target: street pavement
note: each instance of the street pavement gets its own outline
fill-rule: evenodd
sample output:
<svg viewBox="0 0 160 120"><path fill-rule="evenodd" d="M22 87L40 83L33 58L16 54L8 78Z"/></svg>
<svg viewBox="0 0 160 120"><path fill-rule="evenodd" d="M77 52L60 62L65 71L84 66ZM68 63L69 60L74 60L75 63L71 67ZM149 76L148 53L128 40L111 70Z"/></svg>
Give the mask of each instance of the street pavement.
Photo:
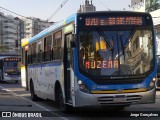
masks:
<svg viewBox="0 0 160 120"><path fill-rule="evenodd" d="M149 120L159 120L160 118L160 91L157 91L156 96L156 103L154 104L134 105L130 107L128 107L121 111L117 110L107 110L91 108L81 108L83 109L73 111L71 114L67 114L60 111L59 108L56 107L53 101L39 101L35 102L31 101L30 95L29 91L25 91L25 89L21 87L21 84L5 83L0 83L0 112L3 112L8 111L12 112L16 111L25 113L26 112L43 112L41 117L35 118L31 118L33 117L27 118L24 117L23 116L23 120L27 119L32 120L95 120L99 119L104 120L111 120L109 119L116 120L122 120L135 119L144 120L142 119ZM128 111L133 111L134 114L137 111L145 111L149 111L152 113L153 111L157 111L158 117L120 117L115 115L125 114L127 113L128 115ZM22 118L18 117L14 118L11 119L13 120L17 120L22 119ZM0 120L7 120L10 118L0 118ZM112 116L108 116L105 114L110 113L112 114ZM43 116L44 114L48 116ZM88 114L88 118L87 116Z"/></svg>

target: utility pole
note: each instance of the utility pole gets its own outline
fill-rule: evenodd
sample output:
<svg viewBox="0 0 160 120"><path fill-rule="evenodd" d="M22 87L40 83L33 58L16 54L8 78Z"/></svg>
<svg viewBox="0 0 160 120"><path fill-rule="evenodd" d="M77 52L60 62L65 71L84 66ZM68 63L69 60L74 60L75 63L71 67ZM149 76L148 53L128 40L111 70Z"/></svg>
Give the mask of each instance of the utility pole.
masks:
<svg viewBox="0 0 160 120"><path fill-rule="evenodd" d="M22 32L21 30L22 26L22 22L21 19L20 19L17 17L14 19L18 21L17 32L17 40L15 48L16 46L18 50L17 49L17 54L20 54L21 48L21 43L22 35L24 32L25 31Z"/></svg>
<svg viewBox="0 0 160 120"><path fill-rule="evenodd" d="M22 23L21 25L21 19L19 22L19 34L20 38L19 36L20 39L17 44L18 44L18 49L20 53L21 51L21 39L22 39L21 35L22 35L21 27ZM19 43L20 41L20 45Z"/></svg>

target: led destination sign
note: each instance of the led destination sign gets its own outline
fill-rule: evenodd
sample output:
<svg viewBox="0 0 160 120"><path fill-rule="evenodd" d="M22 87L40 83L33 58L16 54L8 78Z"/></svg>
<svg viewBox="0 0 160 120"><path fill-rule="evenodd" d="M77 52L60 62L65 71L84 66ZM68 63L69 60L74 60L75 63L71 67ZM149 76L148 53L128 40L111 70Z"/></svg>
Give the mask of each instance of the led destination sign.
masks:
<svg viewBox="0 0 160 120"><path fill-rule="evenodd" d="M20 61L22 59L18 58L5 58L4 61Z"/></svg>
<svg viewBox="0 0 160 120"><path fill-rule="evenodd" d="M85 20L85 25L88 26L98 26L113 25L142 25L143 22L142 17L114 17L100 18L97 17L91 18L92 17L88 18L88 16Z"/></svg>
<svg viewBox="0 0 160 120"><path fill-rule="evenodd" d="M106 61L107 60L101 61L97 61L93 60L91 61L86 61L85 64L85 68L88 69L95 69L102 68L100 69L104 68L108 68L109 69L114 68L118 68L118 60L116 60L110 61L112 60Z"/></svg>

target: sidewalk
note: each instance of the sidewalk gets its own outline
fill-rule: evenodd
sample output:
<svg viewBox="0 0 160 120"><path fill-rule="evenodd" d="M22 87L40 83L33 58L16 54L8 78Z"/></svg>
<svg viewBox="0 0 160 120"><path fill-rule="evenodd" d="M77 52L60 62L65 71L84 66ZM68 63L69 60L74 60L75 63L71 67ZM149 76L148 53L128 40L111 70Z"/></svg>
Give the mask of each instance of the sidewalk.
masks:
<svg viewBox="0 0 160 120"><path fill-rule="evenodd" d="M0 85L4 87L4 89L0 88L0 90L7 90L8 88L8 90L17 94L20 96L30 96L30 92L25 90L26 89L22 87L21 84L21 83L16 84L12 83L3 83Z"/></svg>

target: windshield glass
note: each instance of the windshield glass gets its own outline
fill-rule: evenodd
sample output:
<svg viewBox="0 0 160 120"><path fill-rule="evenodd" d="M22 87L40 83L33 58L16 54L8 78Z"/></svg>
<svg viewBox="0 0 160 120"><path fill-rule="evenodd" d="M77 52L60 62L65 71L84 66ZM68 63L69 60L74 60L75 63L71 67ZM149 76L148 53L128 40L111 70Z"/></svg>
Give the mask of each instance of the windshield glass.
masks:
<svg viewBox="0 0 160 120"><path fill-rule="evenodd" d="M147 72L152 69L153 63L153 49L152 34L151 30L145 29L133 29L135 30L130 29L132 30L122 31L115 30L111 31L103 30L87 31L83 31L79 33L79 65L80 71L92 76L108 76L113 75L117 76L126 75L132 75L143 74Z"/></svg>
<svg viewBox="0 0 160 120"><path fill-rule="evenodd" d="M20 71L20 62L15 62L11 61L13 62L4 62L4 68L6 73L19 73Z"/></svg>

